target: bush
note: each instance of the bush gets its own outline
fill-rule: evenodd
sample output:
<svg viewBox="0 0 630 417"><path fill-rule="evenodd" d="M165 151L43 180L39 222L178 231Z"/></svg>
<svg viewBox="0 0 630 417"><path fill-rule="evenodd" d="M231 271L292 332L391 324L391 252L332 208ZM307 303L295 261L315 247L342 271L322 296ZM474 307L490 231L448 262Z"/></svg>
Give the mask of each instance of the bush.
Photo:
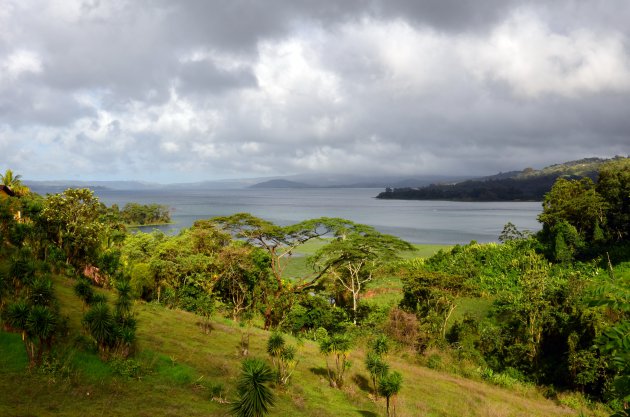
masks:
<svg viewBox="0 0 630 417"><path fill-rule="evenodd" d="M387 321L385 324L385 333L394 340L404 345L412 347L416 347L418 336L419 323L416 314L408 313L399 308L392 308Z"/></svg>
<svg viewBox="0 0 630 417"><path fill-rule="evenodd" d="M441 369L442 367L442 358L440 355L436 354L431 354L433 355L430 355L427 361L427 367L431 369Z"/></svg>
<svg viewBox="0 0 630 417"><path fill-rule="evenodd" d="M134 359L127 359L118 357L114 357L109 363L110 366L115 374L128 378L139 378L142 374L142 366L140 362Z"/></svg>

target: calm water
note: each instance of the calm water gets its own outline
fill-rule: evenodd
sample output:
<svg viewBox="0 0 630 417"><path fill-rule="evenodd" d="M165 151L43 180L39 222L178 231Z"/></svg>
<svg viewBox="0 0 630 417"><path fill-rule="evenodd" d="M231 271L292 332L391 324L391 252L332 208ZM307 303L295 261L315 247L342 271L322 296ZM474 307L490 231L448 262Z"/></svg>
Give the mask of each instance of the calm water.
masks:
<svg viewBox="0 0 630 417"><path fill-rule="evenodd" d="M539 223L535 220L541 209L540 202L511 202L473 203L465 202L382 200L374 198L381 190L375 189L240 189L236 190L168 190L134 191L100 190L95 192L106 205L117 203L121 208L128 202L137 202L142 204L157 203L171 207L174 224L160 227L164 232L175 233L180 229L191 226L195 220L243 212L247 212L281 225L285 225L312 218L323 217L339 217L370 225L382 232L392 234L414 243L426 243L445 244L466 243L473 239L482 242L496 241L505 223L512 222L520 229L539 230Z"/></svg>

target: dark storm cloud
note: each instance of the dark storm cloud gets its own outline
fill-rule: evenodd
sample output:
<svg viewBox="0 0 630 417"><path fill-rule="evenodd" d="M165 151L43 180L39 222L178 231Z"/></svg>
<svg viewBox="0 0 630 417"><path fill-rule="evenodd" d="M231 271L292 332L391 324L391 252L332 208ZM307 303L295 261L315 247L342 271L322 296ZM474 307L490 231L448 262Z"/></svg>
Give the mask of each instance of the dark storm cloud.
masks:
<svg viewBox="0 0 630 417"><path fill-rule="evenodd" d="M225 176L270 175L310 172L482 174L548 164L576 158L627 153L630 130L630 4L626 0L558 1L485 0L473 1L439 0L256 1L234 0L230 2L145 0L7 2L0 10L0 161L31 177L68 176L191 180Z"/></svg>

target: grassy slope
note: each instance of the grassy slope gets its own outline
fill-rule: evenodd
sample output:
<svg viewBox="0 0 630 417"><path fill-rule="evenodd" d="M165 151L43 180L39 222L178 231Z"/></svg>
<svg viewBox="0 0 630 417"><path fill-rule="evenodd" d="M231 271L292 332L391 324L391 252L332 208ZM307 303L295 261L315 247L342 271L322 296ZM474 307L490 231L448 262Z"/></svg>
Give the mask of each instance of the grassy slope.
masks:
<svg viewBox="0 0 630 417"><path fill-rule="evenodd" d="M197 317L190 313L169 310L152 304L138 304L137 308L139 325L140 361L151 371L137 380L114 376L110 368L92 354L74 353L69 360L75 370L67 377L51 381L49 375L24 372L25 360L19 336L0 332L0 416L92 416L105 415L128 416L192 416L225 415L228 406L211 400L211 386L223 385L227 396L232 399L240 360L237 354L237 346L243 330L226 319L214 321L214 331L207 335L200 331ZM403 373L404 383L397 407L399 416L567 416L576 414L556 405L534 392L522 394L413 365L413 355L401 353L391 355L391 367ZM325 363L315 344L308 341L299 348L300 363L294 375L293 383L285 392L278 392L278 401L271 414L278 416L371 416L384 414L384 401L373 403L364 382L368 376L363 366L363 352L359 349L352 354L353 365L349 372L349 382L343 391L331 389L323 376ZM72 281L61 279L56 282L56 290L64 307L62 312L70 317L69 324L73 332L78 331L81 306L72 293ZM252 356L264 357L267 332L253 328L250 350Z"/></svg>
<svg viewBox="0 0 630 417"><path fill-rule="evenodd" d="M228 406L212 399L216 387L223 387L225 398L232 399L240 365L237 347L244 330L228 320L218 319L213 322L214 330L208 335L200 331L197 316L186 312L170 310L154 304L139 303L136 307L139 325L138 336L140 351L138 358L146 372L138 379L129 379L115 375L109 365L102 363L95 354L69 349L62 355L72 371L67 374L45 374L25 371L26 361L21 341L18 335L0 332L0 416L95 416L102 415L125 416L226 416ZM535 392L519 393L417 366L413 354L398 351L389 358L392 368L401 371L404 377L403 387L397 403L398 416L573 416L576 412L558 406ZM369 416L384 415L384 401L373 402L366 384L368 375L363 365L364 352L360 347L350 355L353 365L348 374L348 382L343 391L330 388L325 378L325 362L314 342L306 341L300 347L298 355L300 362L290 387L284 391L275 390L279 398L270 415L281 416ZM80 334L81 304L72 292L73 281L61 278L56 281L56 290L72 334ZM269 334L258 328L252 328L250 356L265 357L265 344Z"/></svg>

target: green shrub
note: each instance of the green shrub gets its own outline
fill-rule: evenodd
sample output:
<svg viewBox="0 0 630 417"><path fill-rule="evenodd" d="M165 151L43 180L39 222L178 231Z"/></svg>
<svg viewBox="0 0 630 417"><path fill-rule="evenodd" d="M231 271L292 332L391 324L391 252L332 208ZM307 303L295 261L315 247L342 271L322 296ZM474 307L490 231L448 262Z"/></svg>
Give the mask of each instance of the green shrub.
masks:
<svg viewBox="0 0 630 417"><path fill-rule="evenodd" d="M438 354L433 354L428 357L427 363L427 367L431 369L435 369L437 370L442 368L442 357Z"/></svg>
<svg viewBox="0 0 630 417"><path fill-rule="evenodd" d="M143 373L142 364L138 360L115 357L109 363L110 366L115 374L128 378L139 378Z"/></svg>

